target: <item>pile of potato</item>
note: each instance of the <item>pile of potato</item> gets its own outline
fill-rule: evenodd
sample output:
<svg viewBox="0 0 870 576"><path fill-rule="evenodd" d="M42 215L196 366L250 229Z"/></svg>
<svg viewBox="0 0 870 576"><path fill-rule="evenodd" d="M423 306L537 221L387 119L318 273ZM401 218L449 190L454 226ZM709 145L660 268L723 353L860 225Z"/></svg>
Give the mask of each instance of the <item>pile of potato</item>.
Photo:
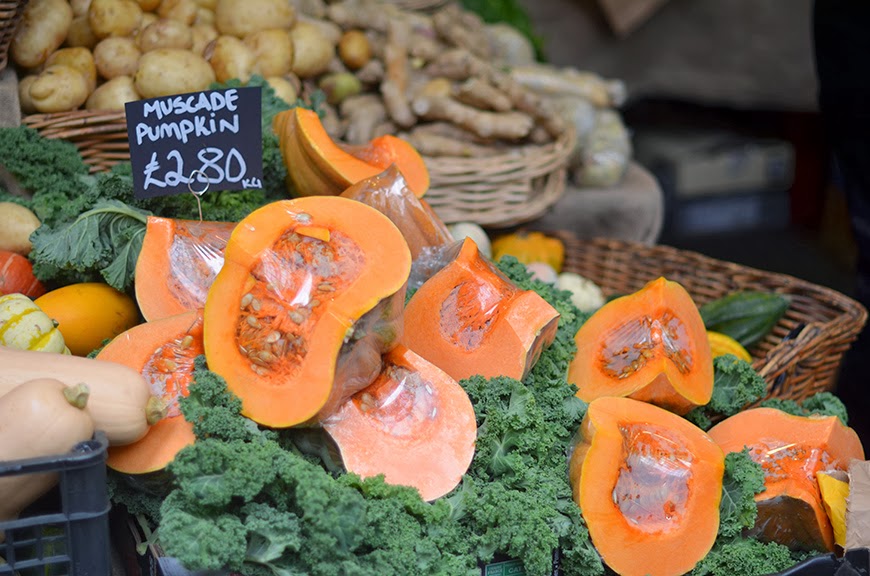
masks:
<svg viewBox="0 0 870 576"><path fill-rule="evenodd" d="M203 90L213 82L259 74L267 78L283 97L294 101L299 82L289 75L303 78L325 70L334 52L332 43L315 27L297 20L295 6L286 0L29 0L10 48L10 54L19 71L19 95L24 114L62 112L83 108L94 110L123 110L124 103L133 100Z"/></svg>

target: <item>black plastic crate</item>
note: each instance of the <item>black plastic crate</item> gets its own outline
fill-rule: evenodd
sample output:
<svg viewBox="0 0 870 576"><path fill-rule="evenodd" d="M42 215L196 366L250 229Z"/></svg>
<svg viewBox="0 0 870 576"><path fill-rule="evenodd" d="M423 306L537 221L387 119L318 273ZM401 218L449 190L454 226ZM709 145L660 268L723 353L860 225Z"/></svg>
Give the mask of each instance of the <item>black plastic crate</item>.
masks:
<svg viewBox="0 0 870 576"><path fill-rule="evenodd" d="M0 531L5 532L5 539L0 545L0 554L7 564L0 564L0 575L29 576L106 576L111 574L108 515L110 507L106 483L106 454L108 443L104 433L98 431L92 440L79 443L67 455L4 462L0 462L0 478L34 473L57 472L59 476L57 487L26 509L18 519L0 523Z"/></svg>

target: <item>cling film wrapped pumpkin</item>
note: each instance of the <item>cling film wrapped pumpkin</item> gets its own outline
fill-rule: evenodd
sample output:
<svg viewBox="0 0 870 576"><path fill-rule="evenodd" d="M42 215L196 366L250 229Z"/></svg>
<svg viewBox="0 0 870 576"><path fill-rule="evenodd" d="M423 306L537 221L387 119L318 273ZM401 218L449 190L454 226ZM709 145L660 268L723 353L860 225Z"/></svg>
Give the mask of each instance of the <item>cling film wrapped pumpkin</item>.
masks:
<svg viewBox="0 0 870 576"><path fill-rule="evenodd" d="M236 226L226 246L224 264L210 288L204 309L204 349L209 368L226 379L229 389L242 400L242 413L258 423L273 427L286 427L316 422L329 415L347 398L370 384L382 370L382 355L391 349L401 336L403 303L411 262L410 251L400 231L386 216L361 202L336 196L313 196L272 203L251 213Z"/></svg>
<svg viewBox="0 0 870 576"><path fill-rule="evenodd" d="M497 261L505 255L511 255L524 264L530 264L540 262L550 265L558 274L562 270L565 254L565 247L561 240L544 234L540 232L520 232L513 234L504 235L495 239L492 244L493 260Z"/></svg>

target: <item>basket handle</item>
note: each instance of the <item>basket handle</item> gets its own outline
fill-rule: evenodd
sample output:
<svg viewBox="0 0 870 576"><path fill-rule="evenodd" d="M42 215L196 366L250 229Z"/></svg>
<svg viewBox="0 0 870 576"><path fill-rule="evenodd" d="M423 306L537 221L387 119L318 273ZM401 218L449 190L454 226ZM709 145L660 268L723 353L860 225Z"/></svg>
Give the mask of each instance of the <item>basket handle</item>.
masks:
<svg viewBox="0 0 870 576"><path fill-rule="evenodd" d="M799 325L785 336L768 354L764 360L764 364L759 370L759 375L769 382L773 381L770 393L775 392L787 375L786 370L791 366L796 365L798 355L803 354L806 350L815 348L823 340L823 326L815 322L811 322L804 325Z"/></svg>

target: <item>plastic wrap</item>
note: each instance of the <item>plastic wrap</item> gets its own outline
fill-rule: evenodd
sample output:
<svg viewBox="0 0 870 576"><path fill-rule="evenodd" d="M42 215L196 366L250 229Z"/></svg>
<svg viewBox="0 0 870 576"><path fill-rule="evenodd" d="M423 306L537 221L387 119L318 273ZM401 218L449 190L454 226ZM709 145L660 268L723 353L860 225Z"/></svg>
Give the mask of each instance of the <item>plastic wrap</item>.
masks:
<svg viewBox="0 0 870 576"><path fill-rule="evenodd" d="M408 282L408 289L414 291L420 288L425 282L457 257L463 245L464 239L459 241L454 241L440 246L427 248L413 261Z"/></svg>
<svg viewBox="0 0 870 576"><path fill-rule="evenodd" d="M341 196L362 202L376 209L385 215L399 228L407 243L413 259L417 260L425 252L451 242L452 238L446 226L425 201L416 197L407 186L405 178L393 164L387 170L373 177L365 179L345 190Z"/></svg>
<svg viewBox="0 0 870 576"><path fill-rule="evenodd" d="M573 172L573 177L576 184L585 187L609 187L618 184L622 179L627 169L632 156L632 147L629 134L618 112L611 110L598 110L595 126L582 147L581 159L580 164Z"/></svg>

